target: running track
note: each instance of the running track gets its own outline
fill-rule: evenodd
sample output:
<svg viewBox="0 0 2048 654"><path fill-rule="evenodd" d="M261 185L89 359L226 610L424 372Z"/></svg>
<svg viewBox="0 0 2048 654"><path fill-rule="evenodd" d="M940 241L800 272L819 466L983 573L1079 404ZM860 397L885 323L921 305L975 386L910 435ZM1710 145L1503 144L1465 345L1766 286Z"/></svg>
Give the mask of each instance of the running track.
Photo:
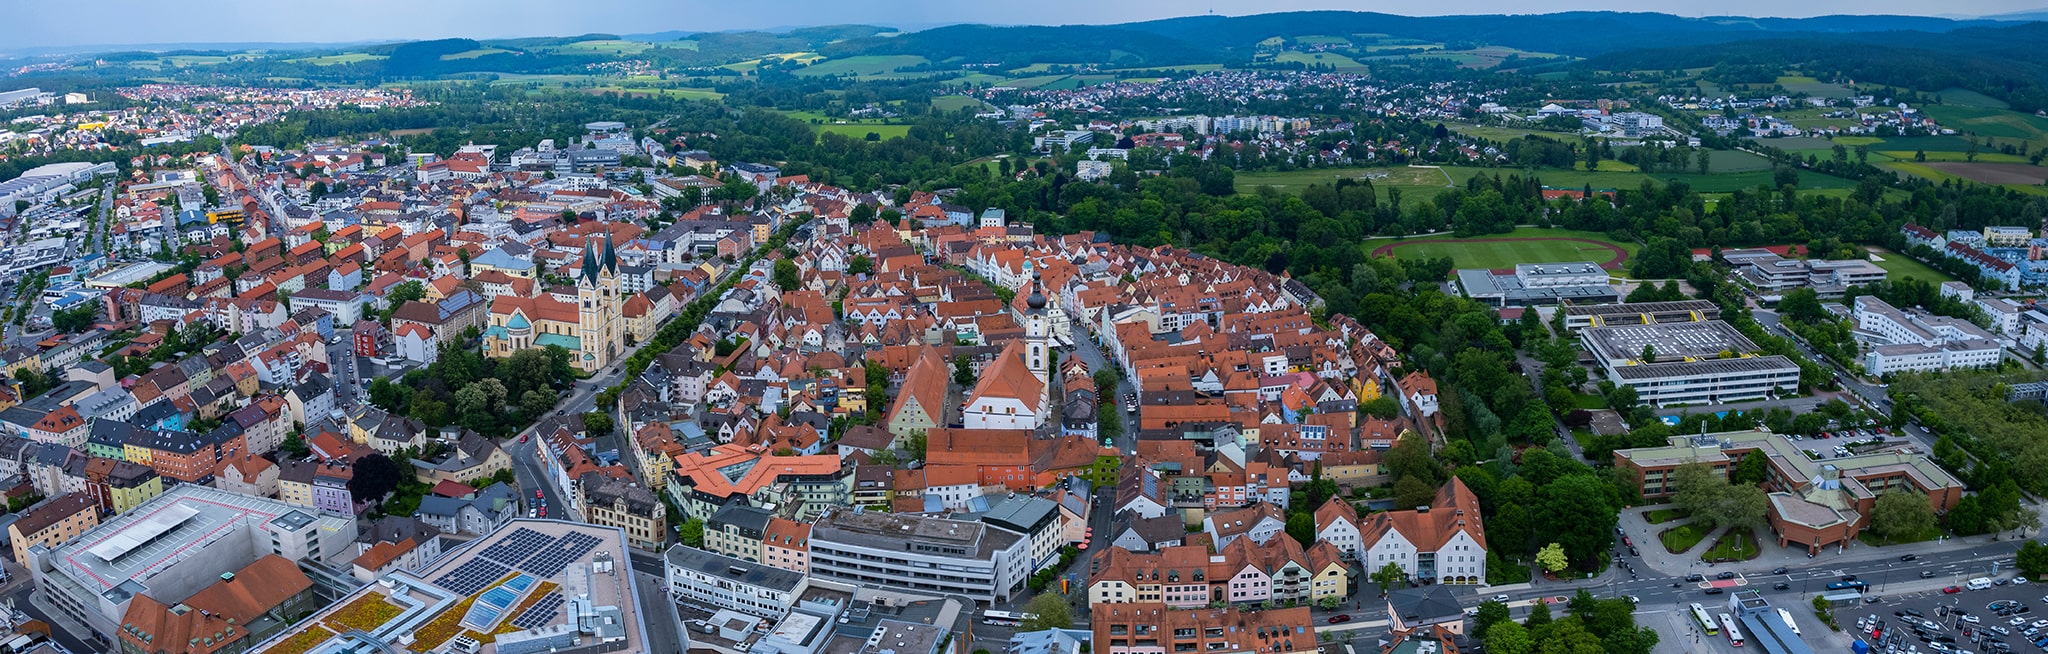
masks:
<svg viewBox="0 0 2048 654"><path fill-rule="evenodd" d="M1525 238L1469 238L1404 241L1378 247L1372 251L1371 256L1392 256L1395 249L1402 246L1426 243L1447 243L1506 242L1535 241L1567 241L1585 244L1608 250L1611 254L1608 260L1599 263L1602 268L1608 270L1619 270L1627 256L1627 252L1617 245L1589 239L1566 237L1527 237Z"/></svg>

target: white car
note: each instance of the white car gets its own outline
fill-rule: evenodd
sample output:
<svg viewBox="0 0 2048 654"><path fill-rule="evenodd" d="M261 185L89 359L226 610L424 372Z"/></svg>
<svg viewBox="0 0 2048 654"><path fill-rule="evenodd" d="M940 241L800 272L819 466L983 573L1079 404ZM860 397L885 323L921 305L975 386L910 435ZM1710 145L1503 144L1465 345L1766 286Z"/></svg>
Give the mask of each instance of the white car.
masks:
<svg viewBox="0 0 2048 654"><path fill-rule="evenodd" d="M1496 595L1491 598L1491 601L1505 603L1509 601L1509 597L1506 595Z"/></svg>
<svg viewBox="0 0 2048 654"><path fill-rule="evenodd" d="M2027 577L2021 576L2016 576L2012 578L2010 583L2013 585L2020 585L2028 583Z"/></svg>
<svg viewBox="0 0 2048 654"><path fill-rule="evenodd" d="M1972 614L1967 614L1960 617L1961 621L1972 624L1976 624L1981 622L1981 619Z"/></svg>

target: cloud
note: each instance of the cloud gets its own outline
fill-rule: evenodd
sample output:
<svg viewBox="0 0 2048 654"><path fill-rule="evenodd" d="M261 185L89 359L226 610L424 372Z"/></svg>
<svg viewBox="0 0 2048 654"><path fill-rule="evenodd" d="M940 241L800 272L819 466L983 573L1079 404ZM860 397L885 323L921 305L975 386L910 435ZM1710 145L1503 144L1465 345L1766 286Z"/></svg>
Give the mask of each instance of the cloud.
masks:
<svg viewBox="0 0 2048 654"><path fill-rule="evenodd" d="M668 31L710 31L856 23L916 28L955 23L1032 24L1111 23L1213 13L1231 15L1317 9L1375 11L1410 15L1534 13L1569 11L1656 11L1697 17L1707 7L1714 15L1807 16L1834 14L1902 14L1987 15L2033 9L2033 0L1964 0L1935 4L1897 0L1814 0L1792 4L1776 0L1729 0L1709 5L1687 0L1574 0L1536 4L1503 0L1217 0L1043 0L1035 3L963 2L956 0L789 0L754 3L666 0L359 0L328 5L257 0L201 0L197 2L164 2L160 0L101 0L90 13L62 3L26 2L9 7L12 47L182 43L285 42L323 43L460 37L481 38Z"/></svg>

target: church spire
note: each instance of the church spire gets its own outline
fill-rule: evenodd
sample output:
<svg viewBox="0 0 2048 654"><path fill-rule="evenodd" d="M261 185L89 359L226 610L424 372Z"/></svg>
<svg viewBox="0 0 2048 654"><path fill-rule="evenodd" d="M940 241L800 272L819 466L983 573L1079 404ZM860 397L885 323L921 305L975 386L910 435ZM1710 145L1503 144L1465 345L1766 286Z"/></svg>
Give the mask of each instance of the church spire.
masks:
<svg viewBox="0 0 2048 654"><path fill-rule="evenodd" d="M599 266L593 242L586 236L586 245L583 255L581 265L582 281L594 283L598 274Z"/></svg>

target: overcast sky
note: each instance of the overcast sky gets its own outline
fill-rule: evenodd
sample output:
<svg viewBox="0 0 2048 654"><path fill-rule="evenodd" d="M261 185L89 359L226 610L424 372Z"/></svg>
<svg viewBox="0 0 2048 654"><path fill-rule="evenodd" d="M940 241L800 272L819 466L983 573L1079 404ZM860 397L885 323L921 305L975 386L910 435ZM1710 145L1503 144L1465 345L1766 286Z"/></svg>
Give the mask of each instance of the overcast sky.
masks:
<svg viewBox="0 0 2048 654"><path fill-rule="evenodd" d="M1694 0L1561 0L1532 2L1508 0L1064 0L1001 2L985 0L786 0L759 2L688 0L345 0L331 4L249 0L98 0L88 12L64 2L33 0L8 4L9 24L0 48L150 43L261 42L336 42L457 37L489 38L607 33L644 33L669 30L707 31L853 23L919 28L952 23L1035 24L1112 23L1207 13L1233 15L1312 9L1352 9L1412 15L1525 13L1591 10L1662 12L1692 16L1703 14L1800 17L1833 14L1990 15L2039 9L2043 0L1955 0L1933 3L1917 0L1727 0L1711 3Z"/></svg>

